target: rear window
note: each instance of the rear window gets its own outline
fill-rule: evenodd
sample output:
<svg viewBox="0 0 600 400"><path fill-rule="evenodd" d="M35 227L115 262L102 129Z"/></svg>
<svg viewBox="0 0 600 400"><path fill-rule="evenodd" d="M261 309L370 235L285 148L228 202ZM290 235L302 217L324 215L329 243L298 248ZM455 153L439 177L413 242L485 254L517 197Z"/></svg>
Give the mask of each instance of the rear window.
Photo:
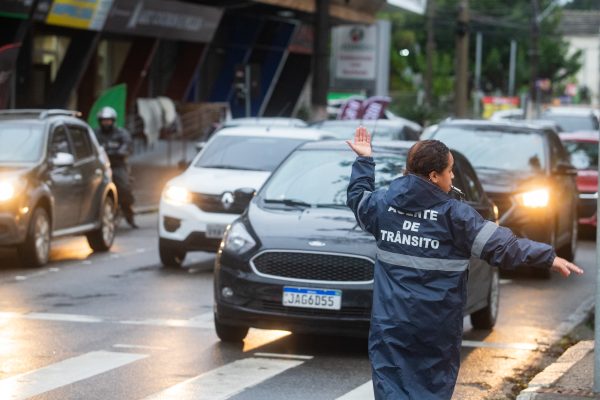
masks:
<svg viewBox="0 0 600 400"><path fill-rule="evenodd" d="M599 127L596 118L591 115L566 115L551 113L546 113L541 117L547 120L551 120L557 123L561 127L563 131L567 132L584 131L589 131L598 130Z"/></svg>
<svg viewBox="0 0 600 400"><path fill-rule="evenodd" d="M445 126L438 129L435 134L434 139L440 140L448 146L459 151L468 159L475 170L502 170L520 172L538 172L546 167L547 162L543 135L531 131L515 132L508 132L492 128L482 127L469 127Z"/></svg>
<svg viewBox="0 0 600 400"><path fill-rule="evenodd" d="M194 165L195 167L242 170L265 171L272 171L293 149L307 140L276 137L229 136L228 136L225 135L221 136L216 136L211 139Z"/></svg>
<svg viewBox="0 0 600 400"><path fill-rule="evenodd" d="M42 125L10 121L12 122L0 122L0 163L7 164L32 163L41 159L44 147L45 137Z"/></svg>

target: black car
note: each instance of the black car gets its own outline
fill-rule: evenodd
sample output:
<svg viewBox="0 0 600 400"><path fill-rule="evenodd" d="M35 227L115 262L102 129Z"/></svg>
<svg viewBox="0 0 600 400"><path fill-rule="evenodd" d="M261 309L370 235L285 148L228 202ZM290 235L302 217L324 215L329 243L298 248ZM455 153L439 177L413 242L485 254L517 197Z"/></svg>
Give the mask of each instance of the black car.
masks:
<svg viewBox="0 0 600 400"><path fill-rule="evenodd" d="M223 341L241 341L246 335L249 327L283 329L298 332L358 336L366 335L369 327L376 248L375 239L359 227L352 212L346 205L346 191L355 156L342 141L308 143L296 150L280 165L254 198L245 213L229 226L216 258L214 275L215 325L217 334ZM494 326L498 309L498 271L482 261L473 259L470 265L466 314L470 314L473 327L488 329ZM466 200L487 219L495 220L494 206L488 199L467 159L455 152L455 185L463 190ZM374 147L377 187L386 186L395 178L402 175L410 142L397 142Z"/></svg>
<svg viewBox="0 0 600 400"><path fill-rule="evenodd" d="M75 112L64 110L6 110L0 112L0 246L16 248L20 257L25 265L33 267L45 264L48 260L51 239L59 236L85 234L91 248L95 251L107 251L113 243L115 231L114 218L117 195L116 188L112 182L109 162L103 149L99 146L92 130L86 123L77 117Z"/></svg>
<svg viewBox="0 0 600 400"><path fill-rule="evenodd" d="M509 228L517 235L553 245L558 251L558 255L569 260L574 260L577 242L577 212L578 192L575 178L577 173L571 164L569 156L555 131L551 129L525 123L458 120L450 120L440 124L432 137L461 152L467 157L480 178L486 192L499 209L499 224ZM539 273L548 277L548 271L540 269Z"/></svg>

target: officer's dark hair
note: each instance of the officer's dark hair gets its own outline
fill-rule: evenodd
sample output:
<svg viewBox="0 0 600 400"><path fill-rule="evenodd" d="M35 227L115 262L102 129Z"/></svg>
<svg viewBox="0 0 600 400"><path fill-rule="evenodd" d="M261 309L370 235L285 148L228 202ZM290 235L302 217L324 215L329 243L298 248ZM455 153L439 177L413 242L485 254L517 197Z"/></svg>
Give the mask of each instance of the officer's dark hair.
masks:
<svg viewBox="0 0 600 400"><path fill-rule="evenodd" d="M412 173L420 176L426 179L429 179L429 175L433 170L441 174L448 165L449 148L443 143L437 140L422 140L414 144L409 150L407 158L407 164L405 174Z"/></svg>

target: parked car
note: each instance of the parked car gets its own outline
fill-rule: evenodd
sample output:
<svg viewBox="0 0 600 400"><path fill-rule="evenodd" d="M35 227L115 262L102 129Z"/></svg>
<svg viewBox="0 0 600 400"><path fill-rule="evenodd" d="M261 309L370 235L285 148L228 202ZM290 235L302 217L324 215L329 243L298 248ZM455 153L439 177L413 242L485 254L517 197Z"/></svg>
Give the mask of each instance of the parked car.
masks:
<svg viewBox="0 0 600 400"><path fill-rule="evenodd" d="M323 139L329 136L326 132L307 128L283 127L272 128L258 127L235 127L222 129L215 133L183 173L169 181L164 188L159 205L159 253L163 266L176 267L181 265L187 252L200 250L209 251L217 251L227 225L243 212L255 191L259 189L278 164L296 147L306 141Z"/></svg>
<svg viewBox="0 0 600 400"><path fill-rule="evenodd" d="M355 157L343 141L309 142L293 152L276 170L251 202L246 212L231 224L225 235L216 258L214 275L215 329L222 341L240 341L246 336L249 327L290 330L294 332L357 336L367 335L371 310L376 242L372 235L361 230L352 212L346 205L346 191ZM469 267L468 296L465 314L470 315L474 328L491 329L496 321L499 294L498 271L479 259L472 259ZM455 185L462 189L467 200L485 219L496 220L496 214L468 161L455 151ZM374 147L377 187L387 186L395 178L402 175L411 142L396 142Z"/></svg>
<svg viewBox="0 0 600 400"><path fill-rule="evenodd" d="M591 108L581 107L576 107L558 106L556 107L550 107L543 111L540 117L542 119L555 121L557 123L561 126L564 132L589 131L598 131L599 127L599 117L597 111Z"/></svg>
<svg viewBox="0 0 600 400"><path fill-rule="evenodd" d="M250 126L291 127L305 127L308 125L304 120L298 118L276 117L248 117L246 118L234 118L224 121L222 125L223 128L228 127Z"/></svg>
<svg viewBox="0 0 600 400"><path fill-rule="evenodd" d="M414 141L419 140L422 131L422 127L414 122L402 119L379 119L377 120L327 120L321 121L311 124L311 127L324 130L330 132L338 139L351 139L357 126L362 125L366 127L372 135L373 141L379 142L383 140L405 140Z"/></svg>
<svg viewBox="0 0 600 400"><path fill-rule="evenodd" d="M598 150L599 132L590 132L564 133L559 137L570 156L571 163L577 170L577 185L579 193L579 199L578 214L580 227L595 230L597 223L598 180Z"/></svg>
<svg viewBox="0 0 600 400"><path fill-rule="evenodd" d="M432 137L461 152L467 157L477 172L485 190L499 209L500 215L499 223L510 228L516 235L551 244L557 249L560 256L570 260L574 259L577 242L577 209L578 193L575 179L576 171L570 163L570 159L557 134L553 130L525 123L460 120L452 120L441 123ZM540 274L549 276L544 269Z"/></svg>
<svg viewBox="0 0 600 400"><path fill-rule="evenodd" d="M106 153L99 145L93 132L87 124L76 116L76 112L65 110L0 110L0 246L15 248L24 265L36 268L47 263L52 239L67 235L84 234L93 251L108 251L112 245L115 234L114 218L117 201L117 191L111 179L111 168Z"/></svg>

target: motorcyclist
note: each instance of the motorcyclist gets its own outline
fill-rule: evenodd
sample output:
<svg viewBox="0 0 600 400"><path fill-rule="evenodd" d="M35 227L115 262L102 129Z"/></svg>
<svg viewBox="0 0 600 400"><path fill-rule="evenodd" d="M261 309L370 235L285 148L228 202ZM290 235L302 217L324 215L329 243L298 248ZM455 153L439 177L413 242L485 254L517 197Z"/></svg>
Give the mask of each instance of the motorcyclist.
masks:
<svg viewBox="0 0 600 400"><path fill-rule="evenodd" d="M135 200L131 188L129 173L128 157L132 152L132 141L130 133L125 129L116 126L117 113L113 107L103 107L97 114L99 126L95 131L96 137L105 150L109 158L113 174L113 180L117 188L118 193L119 207L128 224L133 228L137 228L134 218L134 214L132 207Z"/></svg>

